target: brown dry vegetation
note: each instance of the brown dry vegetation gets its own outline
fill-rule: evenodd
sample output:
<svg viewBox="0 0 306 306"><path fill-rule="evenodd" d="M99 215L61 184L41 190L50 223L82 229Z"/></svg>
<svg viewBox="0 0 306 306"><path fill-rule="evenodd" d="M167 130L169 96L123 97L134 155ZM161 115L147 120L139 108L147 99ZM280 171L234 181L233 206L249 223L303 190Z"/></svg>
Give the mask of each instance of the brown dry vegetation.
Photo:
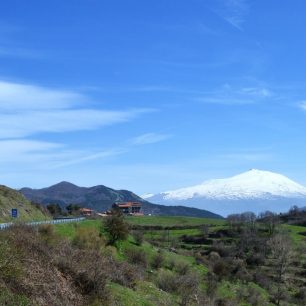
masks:
<svg viewBox="0 0 306 306"><path fill-rule="evenodd" d="M108 305L109 295L106 285L108 281L113 281L123 285L132 287L139 276L129 264L117 262L110 255L102 255L101 249L104 245L104 241L92 228L79 230L73 242L57 237L53 232L53 227L49 225L35 229L28 226L20 225L11 228L0 233L0 287L1 291L0 300L0 305L19 305L16 299L20 299L20 305ZM12 302L12 295L16 301Z"/></svg>

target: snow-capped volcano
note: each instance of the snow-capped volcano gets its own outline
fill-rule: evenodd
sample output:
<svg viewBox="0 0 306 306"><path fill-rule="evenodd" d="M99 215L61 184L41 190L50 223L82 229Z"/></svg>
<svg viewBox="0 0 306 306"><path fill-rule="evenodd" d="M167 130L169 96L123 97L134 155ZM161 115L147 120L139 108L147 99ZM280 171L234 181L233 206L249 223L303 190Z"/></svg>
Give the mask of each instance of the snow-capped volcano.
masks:
<svg viewBox="0 0 306 306"><path fill-rule="evenodd" d="M209 209L221 214L225 214L239 212L247 210L257 212L266 210L270 210L278 212L285 211L293 205L306 204L306 187L299 184L280 174L254 169L252 169L244 173L225 179L217 179L206 181L198 185L165 192L159 194L146 197L148 201L161 204L195 206L195 207Z"/></svg>

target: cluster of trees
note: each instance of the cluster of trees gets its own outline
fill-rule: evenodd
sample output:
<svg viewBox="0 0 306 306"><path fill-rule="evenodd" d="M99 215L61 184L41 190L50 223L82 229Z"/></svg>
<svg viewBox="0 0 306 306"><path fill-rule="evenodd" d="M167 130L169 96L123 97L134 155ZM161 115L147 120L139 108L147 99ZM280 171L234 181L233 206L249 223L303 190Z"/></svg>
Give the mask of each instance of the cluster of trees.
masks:
<svg viewBox="0 0 306 306"><path fill-rule="evenodd" d="M220 243L213 246L210 255L214 257L214 260L209 262L211 269L209 281L223 279L257 283L271 294L272 302L277 305L286 305L297 301L292 296L290 297L289 291L293 289L297 292L302 292L306 288L294 286L291 289L293 279L297 277L292 270L293 260L294 256L301 259L301 254L298 254L294 246L291 238L281 225L281 216L269 211L265 211L257 216L251 212L229 215L227 219L230 231L227 235L232 238L231 244L225 245ZM298 301L302 306L306 301L304 297ZM297 213L297 210L291 210L289 214Z"/></svg>
<svg viewBox="0 0 306 306"><path fill-rule="evenodd" d="M246 212L239 214L232 214L227 217L227 221L231 228L232 229L238 231L249 229L253 230L251 231L256 231L256 226L258 222L264 225L266 228L270 236L274 234L276 226L280 223L280 218L277 214L270 211L266 211L261 213L257 216L252 212Z"/></svg>
<svg viewBox="0 0 306 306"><path fill-rule="evenodd" d="M281 214L280 217L281 221L287 223L295 225L306 226L306 208L301 209L296 206L292 206L288 212L289 213Z"/></svg>
<svg viewBox="0 0 306 306"><path fill-rule="evenodd" d="M80 209L82 207L77 204L70 204L65 207L65 210L63 210L61 206L58 204L48 204L46 207L50 214L55 217L61 216L65 216L70 215L75 216L79 215Z"/></svg>

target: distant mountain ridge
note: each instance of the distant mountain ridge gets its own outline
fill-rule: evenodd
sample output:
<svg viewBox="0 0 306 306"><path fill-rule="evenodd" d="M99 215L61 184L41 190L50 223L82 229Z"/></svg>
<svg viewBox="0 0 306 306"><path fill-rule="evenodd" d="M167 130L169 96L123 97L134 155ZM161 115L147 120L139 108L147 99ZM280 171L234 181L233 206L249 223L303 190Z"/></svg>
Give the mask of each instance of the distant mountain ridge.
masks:
<svg viewBox="0 0 306 306"><path fill-rule="evenodd" d="M117 190L101 185L90 187L80 187L71 183L64 181L49 187L40 189L23 188L19 190L26 198L34 202L40 203L44 205L56 203L63 207L67 206L71 203L94 209L98 211L105 211L109 209L114 202L135 201L141 202L143 205L143 210L146 214L159 215L174 215L200 217L215 218L222 218L222 217L209 211L190 207L185 207L181 205L177 206L167 206L154 204L142 198L130 191L126 190Z"/></svg>
<svg viewBox="0 0 306 306"><path fill-rule="evenodd" d="M249 210L257 213L266 210L271 210L277 212L284 212L294 205L305 206L306 202L306 187L299 184L280 174L256 169L252 169L244 173L225 179L217 179L206 181L199 185L163 192L155 195L145 196L146 200L156 203L168 205L182 205L208 209L220 214L224 216L231 213L235 213Z"/></svg>

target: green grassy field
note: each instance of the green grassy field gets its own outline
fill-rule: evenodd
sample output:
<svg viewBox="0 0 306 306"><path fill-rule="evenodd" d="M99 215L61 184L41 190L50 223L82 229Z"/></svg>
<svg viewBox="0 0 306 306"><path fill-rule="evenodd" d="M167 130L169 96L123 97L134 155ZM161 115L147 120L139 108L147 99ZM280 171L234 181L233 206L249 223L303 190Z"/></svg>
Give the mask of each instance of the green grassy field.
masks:
<svg viewBox="0 0 306 306"><path fill-rule="evenodd" d="M138 217L130 216L132 217L127 217L127 221L131 224L146 226L157 226L155 225L167 227L178 226L198 226L207 224L216 225L221 225L225 224L225 220L204 218L187 217L177 216L144 216Z"/></svg>
<svg viewBox="0 0 306 306"><path fill-rule="evenodd" d="M92 227L98 229L96 230L100 230L102 223L102 221L100 220L85 220L75 223L67 223L59 224L55 225L55 232L61 236L69 239L73 239L75 235L77 227Z"/></svg>
<svg viewBox="0 0 306 306"><path fill-rule="evenodd" d="M192 234L198 234L200 230L192 228L188 229L188 226L192 226L211 225L217 228L222 227L226 224L224 220L210 219L203 218L183 217L179 217L149 216L144 216L140 217L127 217L126 219L128 223L132 225L149 226L157 226L155 225L166 227L183 227L185 229L171 230L171 234L175 236L187 235ZM92 227L100 229L103 219L96 220L87 220L77 223L72 223L62 224L56 225L56 232L62 236L65 236L69 238L73 238L77 226L86 227ZM160 235L162 231L154 231L154 235ZM151 232L147 232L148 236Z"/></svg>
<svg viewBox="0 0 306 306"><path fill-rule="evenodd" d="M209 219L203 218L184 217L156 216L145 216L141 217L128 217L126 218L129 224L147 227L148 226L156 226L156 225L164 227L184 227L181 229L170 229L169 234L163 230L145 230L144 234L146 238L157 239L163 236L169 235L170 238L179 238L185 235L195 236L201 234L200 228L195 228L193 226L210 225L209 232L216 231L226 227L226 221L224 220ZM93 227L100 231L103 218L96 220L87 220L77 223L58 224L55 228L57 233L70 239L74 237L77 227ZM306 232L306 227L283 224L281 227L287 231L295 243L306 243L306 236L300 233ZM189 225L192 228L188 228Z"/></svg>
<svg viewBox="0 0 306 306"><path fill-rule="evenodd" d="M288 231L289 235L292 237L293 241L297 244L306 243L306 236L301 234L302 233L306 233L306 227L301 226L289 225L285 224L281 226L287 231Z"/></svg>

